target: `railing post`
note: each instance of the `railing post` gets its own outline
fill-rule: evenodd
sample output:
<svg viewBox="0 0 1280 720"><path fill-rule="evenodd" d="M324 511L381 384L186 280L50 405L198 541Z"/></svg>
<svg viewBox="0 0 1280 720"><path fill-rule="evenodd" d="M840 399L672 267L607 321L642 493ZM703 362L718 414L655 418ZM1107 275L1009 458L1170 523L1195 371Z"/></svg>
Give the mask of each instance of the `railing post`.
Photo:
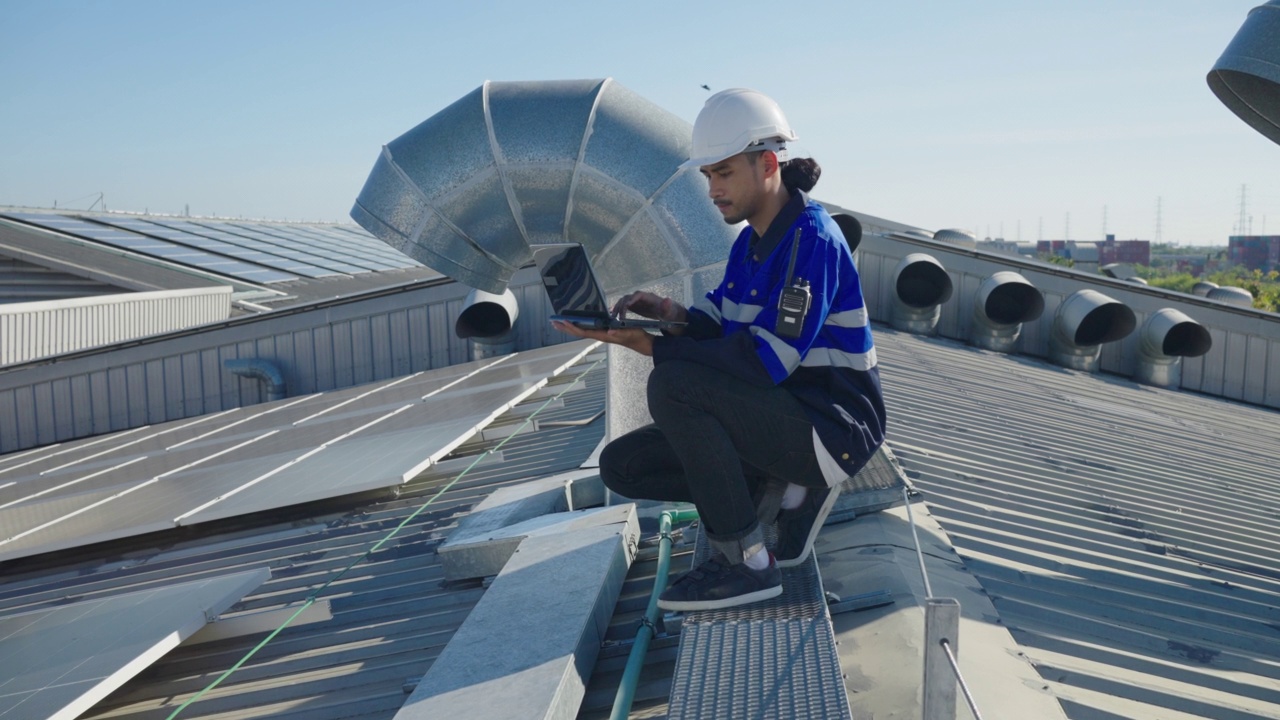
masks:
<svg viewBox="0 0 1280 720"><path fill-rule="evenodd" d="M958 659L959 649L959 631L960 606L956 598L926 598L925 646L923 677L923 720L956 720L957 678L949 662L943 643L944 640Z"/></svg>

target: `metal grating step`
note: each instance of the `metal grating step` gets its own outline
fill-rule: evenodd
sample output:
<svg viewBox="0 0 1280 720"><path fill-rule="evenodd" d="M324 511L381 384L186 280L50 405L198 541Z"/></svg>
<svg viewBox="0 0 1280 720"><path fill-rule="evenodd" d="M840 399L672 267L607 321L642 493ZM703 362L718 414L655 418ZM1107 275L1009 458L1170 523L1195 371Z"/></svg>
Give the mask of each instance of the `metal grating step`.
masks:
<svg viewBox="0 0 1280 720"><path fill-rule="evenodd" d="M783 571L783 594L773 599L736 608L688 613L684 618L669 704L668 720L695 720L746 717L761 720L799 718L852 719L815 554L804 563ZM706 540L700 533L695 548L695 564L709 555Z"/></svg>

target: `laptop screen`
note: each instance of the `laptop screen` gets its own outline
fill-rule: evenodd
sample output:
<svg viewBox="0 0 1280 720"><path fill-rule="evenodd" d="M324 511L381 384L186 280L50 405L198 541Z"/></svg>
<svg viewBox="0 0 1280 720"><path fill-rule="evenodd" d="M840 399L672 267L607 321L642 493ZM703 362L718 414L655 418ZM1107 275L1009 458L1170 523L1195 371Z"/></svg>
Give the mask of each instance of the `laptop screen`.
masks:
<svg viewBox="0 0 1280 720"><path fill-rule="evenodd" d="M592 271L585 251L581 245L575 243L534 246L534 258L555 313L573 315L607 315L608 310L605 298Z"/></svg>

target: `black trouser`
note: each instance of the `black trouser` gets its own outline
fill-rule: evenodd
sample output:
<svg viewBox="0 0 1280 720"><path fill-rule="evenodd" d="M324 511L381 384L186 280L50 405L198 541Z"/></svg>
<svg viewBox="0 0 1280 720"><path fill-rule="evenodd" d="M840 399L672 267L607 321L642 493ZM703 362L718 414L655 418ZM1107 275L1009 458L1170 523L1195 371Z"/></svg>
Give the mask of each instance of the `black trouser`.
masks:
<svg viewBox="0 0 1280 720"><path fill-rule="evenodd" d="M762 543L752 492L770 478L811 487L827 486L815 457L813 427L799 401L782 387L760 387L709 367L685 361L669 361L655 367L648 381L648 406L655 423L629 433L607 444L600 458L601 477L608 488L628 498L691 502L696 506L710 541L733 562L739 562Z"/></svg>

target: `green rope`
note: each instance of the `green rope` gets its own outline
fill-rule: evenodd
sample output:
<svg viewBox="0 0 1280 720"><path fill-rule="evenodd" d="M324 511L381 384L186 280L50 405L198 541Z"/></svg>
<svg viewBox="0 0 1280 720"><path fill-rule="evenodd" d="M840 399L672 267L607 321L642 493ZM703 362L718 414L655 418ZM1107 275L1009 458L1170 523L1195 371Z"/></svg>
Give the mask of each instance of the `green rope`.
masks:
<svg viewBox="0 0 1280 720"><path fill-rule="evenodd" d="M497 445L481 454L463 471L444 486L368 550L307 596L303 604L279 626L238 661L208 685L176 708L165 720L173 720L187 707L214 689L249 660L304 611L316 602L317 596L357 565L378 550L396 535L409 523L471 471L486 456L499 450L529 424L545 408L560 397L596 368L604 359L593 363L562 390L540 406L510 435L505 438Z"/></svg>

